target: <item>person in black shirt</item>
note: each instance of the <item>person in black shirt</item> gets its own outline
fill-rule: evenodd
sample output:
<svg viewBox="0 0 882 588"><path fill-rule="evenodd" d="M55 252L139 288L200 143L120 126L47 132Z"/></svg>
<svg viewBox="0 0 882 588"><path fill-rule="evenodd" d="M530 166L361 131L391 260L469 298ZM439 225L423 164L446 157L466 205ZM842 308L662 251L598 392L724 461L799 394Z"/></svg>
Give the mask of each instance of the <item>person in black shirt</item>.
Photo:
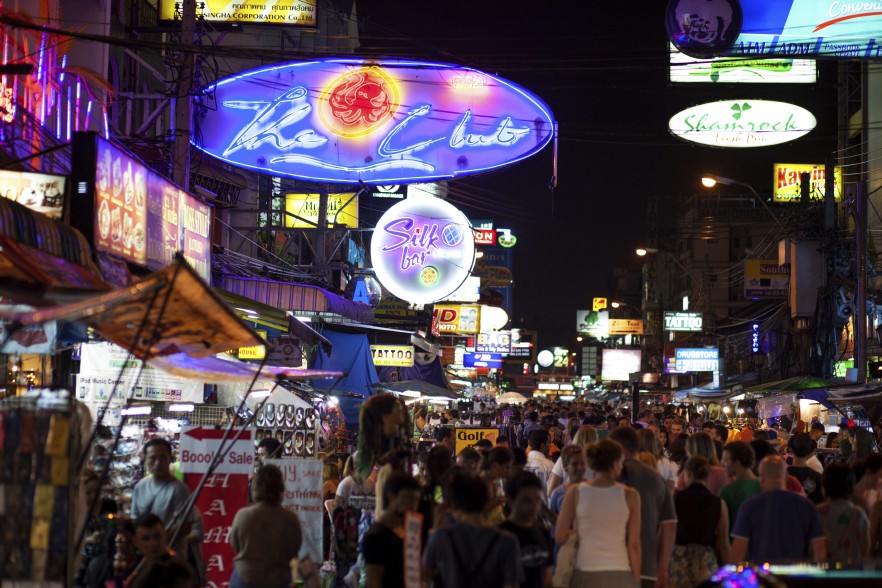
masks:
<svg viewBox="0 0 882 588"><path fill-rule="evenodd" d="M802 485L806 495L814 504L819 504L824 501L822 485L822 475L808 465L807 461L817 451L817 445L810 435L805 433L800 433L793 436L789 443L791 452L793 456L793 464L787 468L787 473L797 478Z"/></svg>
<svg viewBox="0 0 882 588"><path fill-rule="evenodd" d="M404 588L404 556L405 516L408 511L415 511L419 503L421 487L414 477L402 472L393 472L387 480L383 489L385 507L382 516L369 528L362 541L362 552L366 566L366 588Z"/></svg>
<svg viewBox="0 0 882 588"><path fill-rule="evenodd" d="M544 487L539 478L531 472L522 472L508 479L505 485L505 491L511 510L508 519L500 525L501 529L511 532L517 537L520 547L521 562L525 580L520 584L520 588L542 588L551 584L550 566L553 562L553 555L551 539L548 531L543 527L538 518L544 501Z"/></svg>

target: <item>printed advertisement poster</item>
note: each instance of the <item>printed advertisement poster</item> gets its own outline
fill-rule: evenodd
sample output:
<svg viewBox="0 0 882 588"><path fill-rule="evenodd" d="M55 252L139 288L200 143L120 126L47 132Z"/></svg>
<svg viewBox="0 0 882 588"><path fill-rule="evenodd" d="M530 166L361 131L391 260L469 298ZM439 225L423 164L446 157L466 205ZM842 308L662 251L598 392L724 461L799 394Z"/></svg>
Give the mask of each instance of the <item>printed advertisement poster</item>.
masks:
<svg viewBox="0 0 882 588"><path fill-rule="evenodd" d="M0 170L0 195L10 200L15 201L34 211L44 214L52 218L61 219L63 211L66 176L51 175L14 171Z"/></svg>
<svg viewBox="0 0 882 588"><path fill-rule="evenodd" d="M303 546L299 557L309 556L313 562L322 562L323 538L323 517L326 516L321 492L323 481L323 461L315 459L295 459L268 460L264 463L275 465L281 469L285 482L285 490L281 505L297 515L300 521L303 538Z"/></svg>
<svg viewBox="0 0 882 588"><path fill-rule="evenodd" d="M81 345L81 357L80 372L77 378L77 398L87 403L104 403L112 391L118 378L117 394L120 398L120 402L131 394L131 398L135 400L166 401L198 403L204 403L204 384L179 378L146 364L140 369L140 360L130 356L126 350L110 343L89 343ZM137 383L133 393L131 389L137 377Z"/></svg>
<svg viewBox="0 0 882 588"><path fill-rule="evenodd" d="M285 226L291 228L316 228L318 223L319 215L320 194L285 194L286 206ZM336 226L344 225L350 228L357 228L359 215L358 206L358 196L354 193L329 193L327 197L327 210L326 214L327 222Z"/></svg>
<svg viewBox="0 0 882 588"><path fill-rule="evenodd" d="M247 506L248 486L248 474L214 474L207 479L196 501L196 505L202 516L205 536L202 545L202 555L209 586L226 586L232 572L235 553L229 543L229 536L233 520L238 510ZM202 474L185 474L184 480L191 492L195 491L202 477Z"/></svg>
<svg viewBox="0 0 882 588"><path fill-rule="evenodd" d="M191 196L106 141L99 139L97 152L95 242L96 248L116 255L130 262L156 269L169 265L177 251L182 251L187 261L202 278L210 279L210 207Z"/></svg>

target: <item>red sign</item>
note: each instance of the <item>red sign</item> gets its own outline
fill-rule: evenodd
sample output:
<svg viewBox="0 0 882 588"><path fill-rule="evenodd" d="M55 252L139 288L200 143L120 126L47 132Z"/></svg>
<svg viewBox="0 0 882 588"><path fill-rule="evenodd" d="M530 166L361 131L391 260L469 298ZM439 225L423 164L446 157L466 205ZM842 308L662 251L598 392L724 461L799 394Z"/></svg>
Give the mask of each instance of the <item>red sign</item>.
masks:
<svg viewBox="0 0 882 588"><path fill-rule="evenodd" d="M229 543L232 522L236 512L247 505L248 474L213 474L207 480L196 501L196 506L202 515L205 533L202 549L203 560L206 567L206 576L209 586L226 586L233 570L233 559L235 554ZM198 485L202 476L198 474L185 474L185 482L192 492Z"/></svg>
<svg viewBox="0 0 882 588"><path fill-rule="evenodd" d="M207 472L214 459L215 454L221 447L221 442L225 433L224 429L209 427L196 426L182 428L180 442L181 468L183 472L189 474L193 473L200 474ZM245 429L235 442L231 444L232 440L236 437L238 430L233 430L225 446L229 448L222 459L217 465L214 473L223 474L250 474L253 470L253 457L254 447L251 430Z"/></svg>
<svg viewBox="0 0 882 588"><path fill-rule="evenodd" d="M476 245L496 245L497 239L497 232L493 229L474 229L474 239Z"/></svg>

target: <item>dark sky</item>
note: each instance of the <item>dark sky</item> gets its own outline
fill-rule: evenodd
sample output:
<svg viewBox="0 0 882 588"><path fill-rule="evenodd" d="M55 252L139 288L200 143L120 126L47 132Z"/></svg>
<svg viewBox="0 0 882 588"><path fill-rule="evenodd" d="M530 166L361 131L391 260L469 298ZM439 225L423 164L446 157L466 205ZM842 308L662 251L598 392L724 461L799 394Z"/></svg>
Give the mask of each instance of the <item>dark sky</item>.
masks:
<svg viewBox="0 0 882 588"><path fill-rule="evenodd" d="M515 166L452 183L450 200L460 205L470 218L494 218L497 226L510 226L519 240L515 248L515 323L540 330L541 344L568 343L575 335L575 310L590 307L591 297L611 295L609 285L613 266L641 267L632 250L646 240L646 199L652 195L673 196L700 192L699 175L709 172L749 182L762 192L770 187L773 162L823 162L824 154L835 149L835 65L829 62L821 67L821 81L815 85L778 85L672 86L668 81L668 58L664 25L665 1L540 3L482 0L419 3L390 0L358 0L362 52L373 56L406 57L461 64L504 77L534 92L550 106L559 124L558 188L552 192L548 187L553 173L551 148ZM680 141L667 133L667 120L678 111L701 102L740 98L773 99L793 102L811 110L819 121L817 130L789 145L754 149L714 149Z"/></svg>

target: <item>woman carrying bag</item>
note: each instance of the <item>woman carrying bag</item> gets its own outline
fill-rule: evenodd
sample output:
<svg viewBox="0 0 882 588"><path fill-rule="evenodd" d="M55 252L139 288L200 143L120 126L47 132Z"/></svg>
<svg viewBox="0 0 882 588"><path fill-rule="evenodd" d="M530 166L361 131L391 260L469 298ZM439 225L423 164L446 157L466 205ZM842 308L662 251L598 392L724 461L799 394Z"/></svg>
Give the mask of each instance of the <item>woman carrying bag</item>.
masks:
<svg viewBox="0 0 882 588"><path fill-rule="evenodd" d="M570 586L574 588L635 588L640 586L640 498L635 489L616 482L623 468L624 454L621 445L613 441L604 440L586 449L589 466L595 473L594 480L569 487L564 498L555 533L556 542L564 546L574 533L579 539ZM567 564L559 554L558 568ZM557 586L558 571L554 578ZM567 570L561 569L561 576Z"/></svg>

